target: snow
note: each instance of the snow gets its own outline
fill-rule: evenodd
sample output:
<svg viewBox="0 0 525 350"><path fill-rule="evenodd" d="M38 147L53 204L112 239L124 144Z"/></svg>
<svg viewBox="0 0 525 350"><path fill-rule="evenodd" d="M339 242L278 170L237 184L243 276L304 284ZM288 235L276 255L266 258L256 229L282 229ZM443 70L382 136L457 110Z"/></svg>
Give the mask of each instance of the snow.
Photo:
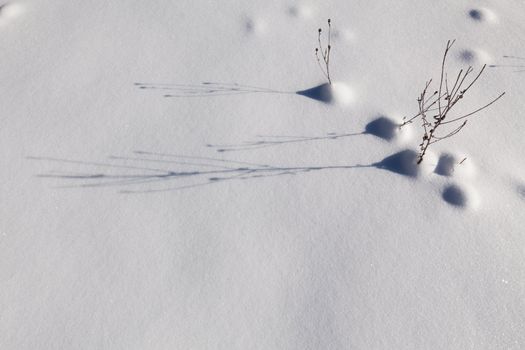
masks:
<svg viewBox="0 0 525 350"><path fill-rule="evenodd" d="M525 1L421 1L235 1L103 1L16 0L0 2L1 87L0 174L0 349L64 348L151 349L525 349L525 184L523 94ZM399 129L402 118L417 114L417 99L428 79L438 80L443 53L448 39L457 39L448 58L447 70L452 77L461 67L490 65L459 106L457 113L469 113L505 91L505 97L473 117L459 134L431 146L422 164L415 164L422 133L416 122ZM318 31L330 17L332 22L331 77L335 83L327 85L314 57Z"/></svg>

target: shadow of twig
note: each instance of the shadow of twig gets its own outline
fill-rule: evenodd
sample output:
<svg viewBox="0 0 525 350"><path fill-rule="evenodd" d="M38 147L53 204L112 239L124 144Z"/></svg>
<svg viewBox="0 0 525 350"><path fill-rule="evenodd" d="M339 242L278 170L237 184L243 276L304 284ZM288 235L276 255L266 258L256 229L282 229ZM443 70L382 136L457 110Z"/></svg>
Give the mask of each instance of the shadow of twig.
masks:
<svg viewBox="0 0 525 350"><path fill-rule="evenodd" d="M57 187L62 188L126 187L120 193L147 193L173 191L198 187L236 180L244 180L302 174L318 171L335 170L344 170L364 168L374 168L383 169L409 177L417 177L418 169L416 162L417 155L415 151L405 150L386 158L379 162L367 165L358 164L354 165L277 166L208 157L198 157L142 151L136 151L133 156L126 157L118 156L110 156L111 162L92 162L46 157L28 157L28 159L61 164L75 169L52 171L37 175L38 177L56 179L69 182ZM177 180L178 185L167 187L144 187L148 185ZM155 167L143 166L147 163L156 163ZM86 168L90 171L78 171L77 167Z"/></svg>
<svg viewBox="0 0 525 350"><path fill-rule="evenodd" d="M206 146L214 149L218 152L229 152L246 151L297 143L314 142L328 140L337 140L350 137L362 135L372 135L387 141L391 141L399 129L399 125L383 115L379 115L365 126L365 130L361 132L345 133L341 133L331 132L324 135L318 136L290 135L257 135L257 140L253 141L247 141L237 144L207 144Z"/></svg>
<svg viewBox="0 0 525 350"><path fill-rule="evenodd" d="M134 83L139 89L150 90L158 90L166 92L163 97L206 97L232 95L258 93L294 94L294 92L283 91L248 85L243 85L235 83L203 82L200 84L184 84L162 83Z"/></svg>
<svg viewBox="0 0 525 350"><path fill-rule="evenodd" d="M114 162L92 162L45 157L27 157L31 159L69 165L99 168L103 171L82 172L64 171L54 171L36 176L40 177L76 181L81 180L84 182L58 186L62 188L81 187L129 186L173 180L191 179L191 183L167 188L156 189L122 190L121 193L140 193L159 192L183 189L213 184L223 181L240 180L286 175L293 175L317 170L336 169L347 169L365 167L360 165L350 166L306 166L298 167L276 166L205 157L194 157L171 154L136 151L135 154L142 157L131 157L109 156L114 161L120 161L136 163L147 163L174 164L185 167L192 166L193 170L174 170L170 168L147 167L141 166L131 166ZM190 162L184 161L179 161L180 159L191 160ZM141 172L130 172L141 169Z"/></svg>
<svg viewBox="0 0 525 350"><path fill-rule="evenodd" d="M525 57L513 56L506 55L502 57L504 58L512 61L514 63L508 64L493 64L488 66L491 68L503 68L508 69L506 68L518 69L513 71L515 73L520 73L525 72Z"/></svg>
<svg viewBox="0 0 525 350"><path fill-rule="evenodd" d="M329 84L322 84L305 90L291 91L285 91L249 85L244 85L236 83L231 83L211 82L207 81L199 84L154 83L147 83L137 82L133 84L140 89L145 90L152 90L164 92L164 98L210 97L261 93L268 94L288 94L304 96L324 103L331 103L333 100L331 89Z"/></svg>
<svg viewBox="0 0 525 350"><path fill-rule="evenodd" d="M366 134L366 132L354 133L335 133L331 132L323 136L302 136L280 135L259 135L255 136L260 140L254 141L249 141L238 144L207 144L206 147L213 148L218 152L226 152L250 150L279 146L287 144L309 142L327 140L335 140L348 137Z"/></svg>

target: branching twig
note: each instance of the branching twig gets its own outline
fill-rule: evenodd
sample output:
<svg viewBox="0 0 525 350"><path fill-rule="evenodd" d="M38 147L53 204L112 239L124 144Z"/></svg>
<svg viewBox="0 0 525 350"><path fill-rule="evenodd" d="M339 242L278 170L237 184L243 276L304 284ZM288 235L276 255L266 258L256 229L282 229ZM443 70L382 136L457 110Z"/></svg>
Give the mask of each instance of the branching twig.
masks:
<svg viewBox="0 0 525 350"><path fill-rule="evenodd" d="M446 69L446 60L450 49L455 41L448 40L446 48L443 57L441 67L439 87L431 96L426 97L427 91L431 85L432 79L427 82L418 100L418 113L414 116L408 119L404 118L401 127L413 122L416 118L420 118L423 131L422 142L419 144L420 150L417 163L421 163L427 150L430 145L455 135L461 131L467 124L467 119L454 129L441 136L436 134L436 130L443 125L450 124L458 121L480 112L494 103L502 97L506 93L504 92L483 106L467 114L447 120L448 115L452 109L464 96L478 80L486 68L485 64L474 78L467 84L467 78L474 70L470 65L466 70L461 69L457 75L453 87L449 89L448 79ZM437 110L437 114L432 116L432 121L428 120L427 112ZM437 108L433 106L437 104Z"/></svg>
<svg viewBox="0 0 525 350"><path fill-rule="evenodd" d="M328 19L328 43L326 48L324 50L321 40L321 36L322 30L320 27L318 30L318 43L319 47L315 48L315 54L319 67L326 78L331 85L330 71L329 66L330 61L331 43L331 19ZM324 65L324 69L321 62L319 55L320 50Z"/></svg>

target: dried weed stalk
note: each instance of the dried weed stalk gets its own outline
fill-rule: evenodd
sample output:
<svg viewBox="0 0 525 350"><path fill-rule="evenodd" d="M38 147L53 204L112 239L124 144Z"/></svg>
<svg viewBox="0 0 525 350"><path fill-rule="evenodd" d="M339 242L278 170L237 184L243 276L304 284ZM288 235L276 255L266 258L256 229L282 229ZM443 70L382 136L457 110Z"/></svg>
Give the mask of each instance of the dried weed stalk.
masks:
<svg viewBox="0 0 525 350"><path fill-rule="evenodd" d="M328 19L328 40L327 47L324 49L321 40L321 36L322 30L320 27L318 30L318 45L320 46L315 48L315 54L319 67L326 78L331 85L330 71L329 66L330 61L331 43L331 19ZM324 64L324 68L321 62L321 60L319 56L320 51Z"/></svg>
<svg viewBox="0 0 525 350"><path fill-rule="evenodd" d="M416 115L409 119L403 118L403 122L400 127L407 125L417 119L421 121L423 132L422 141L419 145L420 149L417 162L419 164L421 163L429 146L440 141L455 135L464 128L467 123L467 117L471 116L483 110L491 105L501 98L506 93L504 92L483 106L469 113L459 116L449 118L449 113L477 81L484 71L486 67L485 64L469 83L466 78L474 71L470 65L466 70L461 69L455 78L453 85L450 87L445 69L446 59L450 49L455 41L448 40L442 61L439 88L427 97L432 80L427 81L425 87L417 100L419 111ZM441 132L441 127L452 123L456 127L442 134L437 134L438 128ZM428 112L436 112L430 118Z"/></svg>

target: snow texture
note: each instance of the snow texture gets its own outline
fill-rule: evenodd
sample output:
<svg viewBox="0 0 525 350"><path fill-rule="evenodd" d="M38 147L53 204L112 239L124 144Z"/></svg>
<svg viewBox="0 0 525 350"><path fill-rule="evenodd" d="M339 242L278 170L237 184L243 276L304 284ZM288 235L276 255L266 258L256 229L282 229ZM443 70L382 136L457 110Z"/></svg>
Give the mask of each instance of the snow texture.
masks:
<svg viewBox="0 0 525 350"><path fill-rule="evenodd" d="M16 0L0 2L1 89L0 168L0 349L525 349L525 121L523 107L525 59L525 2L519 0L319 1L192 1ZM458 106L457 113L468 113L506 91L504 98L471 118L459 134L432 145L422 164L416 164L422 133L419 121L399 128L404 118L417 114L417 98L429 78L439 81L441 59L448 39L456 39L447 63L448 80L468 66L490 65ZM333 85L328 85L316 63L317 29L332 23L330 69Z"/></svg>

